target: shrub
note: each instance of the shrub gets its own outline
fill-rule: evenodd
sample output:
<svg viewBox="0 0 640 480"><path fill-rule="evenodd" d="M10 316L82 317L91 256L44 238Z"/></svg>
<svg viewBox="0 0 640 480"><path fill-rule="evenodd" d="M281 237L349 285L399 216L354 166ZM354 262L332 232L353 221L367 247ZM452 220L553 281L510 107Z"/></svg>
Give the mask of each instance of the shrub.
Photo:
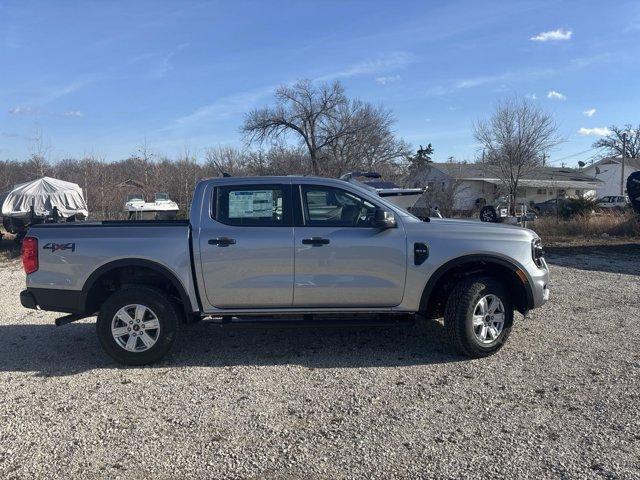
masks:
<svg viewBox="0 0 640 480"><path fill-rule="evenodd" d="M564 218L569 218L578 215L588 215L594 212L597 207L597 202L595 199L583 197L571 198L567 199L563 202L559 203L559 214Z"/></svg>
<svg viewBox="0 0 640 480"><path fill-rule="evenodd" d="M604 236L621 237L640 237L640 224L638 216L634 212L620 213L607 212L602 214L583 214L575 215L569 218L541 217L537 218L531 227L544 239L564 238L571 237L575 238L584 237Z"/></svg>

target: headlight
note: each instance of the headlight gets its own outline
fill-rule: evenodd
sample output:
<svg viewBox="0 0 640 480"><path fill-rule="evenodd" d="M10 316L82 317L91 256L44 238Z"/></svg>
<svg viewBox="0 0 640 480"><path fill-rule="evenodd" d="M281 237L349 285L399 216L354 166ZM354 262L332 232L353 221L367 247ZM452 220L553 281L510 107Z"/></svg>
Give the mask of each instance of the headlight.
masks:
<svg viewBox="0 0 640 480"><path fill-rule="evenodd" d="M543 259L545 253L543 247L542 242L540 238L535 238L532 242L532 257L534 261L538 267L543 268L544 266L544 257Z"/></svg>

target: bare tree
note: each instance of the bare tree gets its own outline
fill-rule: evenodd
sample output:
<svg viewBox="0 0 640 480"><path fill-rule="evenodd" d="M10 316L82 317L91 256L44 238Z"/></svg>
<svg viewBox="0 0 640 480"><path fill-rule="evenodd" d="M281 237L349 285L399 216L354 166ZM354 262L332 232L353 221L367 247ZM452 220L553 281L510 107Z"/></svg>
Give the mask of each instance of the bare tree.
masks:
<svg viewBox="0 0 640 480"><path fill-rule="evenodd" d="M317 175L327 168L328 150L342 150L341 154L378 129L378 144L384 136L392 136L389 127L392 122L389 112L362 102L349 100L345 95L342 85L338 82L316 86L310 80L302 80L291 86L280 86L275 93L277 105L254 110L248 113L241 130L248 143L263 143L269 141L284 141L289 134L293 134L308 151L312 173ZM346 160L342 154L341 161ZM391 150L396 150L397 144Z"/></svg>
<svg viewBox="0 0 640 480"><path fill-rule="evenodd" d="M51 145L47 142L45 142L42 128L37 125L33 136L31 139L29 147L29 161L33 170L37 175L39 177L44 177L48 172L49 168L49 164L47 160L47 157L51 150Z"/></svg>
<svg viewBox="0 0 640 480"><path fill-rule="evenodd" d="M484 163L487 170L497 176L502 182L506 190L512 197L515 206L517 198L517 189L521 179L542 166L543 155L551 148L560 142L555 121L550 115L531 102L525 99L518 99L514 97L502 101L497 105L496 110L488 120L481 120L474 124L474 136L484 149Z"/></svg>
<svg viewBox="0 0 640 480"><path fill-rule="evenodd" d="M602 148L606 156L612 156L621 157L623 152L623 134L626 134L626 141L625 158L640 158L640 124L634 128L631 124L627 124L622 128L613 125L609 128L611 133L605 137L598 139L592 146L595 148Z"/></svg>
<svg viewBox="0 0 640 480"><path fill-rule="evenodd" d="M209 148L205 150L205 170L209 176L219 176L223 174L228 174L232 176L238 176L246 174L246 165L248 161L247 155L243 152L232 146L220 146L213 148Z"/></svg>
<svg viewBox="0 0 640 480"><path fill-rule="evenodd" d="M423 196L426 202L429 207L437 207L445 217L452 217L456 212L457 200L469 190L469 187L465 185L464 181L457 179L452 179L441 188L437 188L433 191L427 190Z"/></svg>
<svg viewBox="0 0 640 480"><path fill-rule="evenodd" d="M307 148L311 159L312 169L315 174L319 173L319 162L322 149L343 132L336 132L335 125L337 120L339 107L347 101L341 83L335 82L330 85L324 84L316 88L310 80L302 80L291 86L281 86L275 91L276 103L275 107L267 107L251 111L245 118L245 122L241 130L249 142L263 143L270 140L278 140L290 133L294 133Z"/></svg>
<svg viewBox="0 0 640 480"><path fill-rule="evenodd" d="M339 176L344 173L357 170L373 170L396 176L404 165L410 152L409 146L401 139L396 138L392 130L394 119L391 112L380 106L375 106L357 100L350 103L347 121L353 124L352 133L348 135L338 136L328 145L328 157L325 163L325 173L334 176Z"/></svg>

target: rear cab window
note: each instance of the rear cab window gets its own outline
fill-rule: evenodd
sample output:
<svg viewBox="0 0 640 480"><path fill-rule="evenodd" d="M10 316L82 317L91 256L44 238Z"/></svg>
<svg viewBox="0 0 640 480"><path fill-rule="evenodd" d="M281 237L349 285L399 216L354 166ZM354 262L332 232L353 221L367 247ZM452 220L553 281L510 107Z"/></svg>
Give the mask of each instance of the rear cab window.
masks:
<svg viewBox="0 0 640 480"><path fill-rule="evenodd" d="M212 200L211 217L221 223L233 226L292 226L291 216L290 185L268 184L252 184L250 185L237 185L219 186L214 189Z"/></svg>

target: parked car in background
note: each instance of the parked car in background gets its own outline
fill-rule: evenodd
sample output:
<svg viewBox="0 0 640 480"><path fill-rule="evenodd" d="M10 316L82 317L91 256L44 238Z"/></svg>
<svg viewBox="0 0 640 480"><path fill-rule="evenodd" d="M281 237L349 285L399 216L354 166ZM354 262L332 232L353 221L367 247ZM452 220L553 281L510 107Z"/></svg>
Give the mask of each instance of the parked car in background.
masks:
<svg viewBox="0 0 640 480"><path fill-rule="evenodd" d="M597 200L597 208L605 210L624 210L630 206L630 201L628 196L605 196Z"/></svg>
<svg viewBox="0 0 640 480"><path fill-rule="evenodd" d="M541 216L548 215L556 215L558 212L558 208L562 209L563 207L567 205L568 201L562 198L555 198L542 202L536 203L533 205L533 209L537 214Z"/></svg>

